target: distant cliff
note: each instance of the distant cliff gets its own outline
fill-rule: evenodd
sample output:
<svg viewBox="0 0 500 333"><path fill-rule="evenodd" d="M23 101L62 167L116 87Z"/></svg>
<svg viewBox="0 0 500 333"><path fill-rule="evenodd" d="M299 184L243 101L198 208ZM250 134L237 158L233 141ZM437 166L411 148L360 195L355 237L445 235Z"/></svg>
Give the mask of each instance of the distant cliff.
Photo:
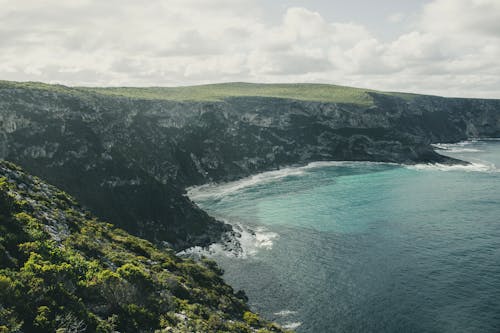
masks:
<svg viewBox="0 0 500 333"><path fill-rule="evenodd" d="M267 85L233 84L180 88L138 88L88 89L46 85L0 82L0 158L16 162L30 172L63 188L99 216L133 233L157 242L166 241L178 249L195 244L207 244L218 240L228 226L216 221L194 205L184 194L185 187L215 181L231 180L262 171L320 160L364 160L409 163L453 161L434 152L430 144L437 142L453 142L473 137L500 137L500 100L462 99L404 94L393 94L327 85Z"/></svg>

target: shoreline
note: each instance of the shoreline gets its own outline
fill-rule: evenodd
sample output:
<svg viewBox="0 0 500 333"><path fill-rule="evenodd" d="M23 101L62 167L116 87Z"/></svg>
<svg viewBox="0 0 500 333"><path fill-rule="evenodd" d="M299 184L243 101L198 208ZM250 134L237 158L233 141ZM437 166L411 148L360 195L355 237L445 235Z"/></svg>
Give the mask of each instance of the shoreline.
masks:
<svg viewBox="0 0 500 333"><path fill-rule="evenodd" d="M210 183L202 185L186 188L186 192L189 198L197 205L198 199L217 198L214 200L221 199L227 195L232 195L242 189L280 180L289 176L303 176L308 170L325 167L346 167L358 165L384 165L404 168L419 171L425 171L429 170L440 171L487 172L492 171L492 166L472 162L452 164L426 163L405 164L385 162L357 161L318 161L316 162L310 162L301 166L289 166L280 170L266 171L234 181L228 182ZM243 246L240 242L241 238L241 228L246 227L246 231L252 232L251 227L243 225L237 222L222 219L223 222L230 225L238 230L237 232L231 232L227 239L231 239L230 245L240 249L241 253L235 253L234 248L229 248L229 253L225 252L228 250L227 243L220 243L212 244L208 247L198 247L188 249L177 254L190 256L195 255L202 256L205 254L214 255L213 259L217 261L217 255L226 255L244 259L248 257L241 255ZM452 148L459 147L465 147L476 142L485 141L500 141L500 137L499 138L477 139L462 141L452 144L435 144L442 146L443 153L447 151L452 154L482 152L478 149L474 150L457 151ZM295 329L303 323L294 322L290 324L298 325L290 328ZM213 213L208 213L205 208L199 207L218 220L221 218L214 217ZM499 171L495 166L495 172ZM190 252L191 249L197 251ZM219 253L223 250L224 254ZM277 313L273 314L279 317Z"/></svg>
<svg viewBox="0 0 500 333"><path fill-rule="evenodd" d="M455 151L450 151L442 147L448 145L455 145L468 144L480 141L500 141L500 138L472 138L467 140L461 141L454 143L436 143L431 145L436 153L445 158L448 163L442 163L442 161L426 162L403 163L379 161L361 160L321 160L287 165L281 168L274 170L266 170L232 180L225 180L218 182L211 182L199 185L188 186L184 190L187 197L195 202L196 197L204 194L198 193L200 189L212 188L218 188L234 184L234 190L245 187L245 185L239 186L235 184L242 183L255 183L261 180L271 180L278 179L292 175L301 174L304 170L332 166L348 166L351 164L362 164L360 163L379 165L389 165L406 167L410 167L419 165L434 166L466 166L474 163L439 154L438 151L455 153Z"/></svg>
<svg viewBox="0 0 500 333"><path fill-rule="evenodd" d="M445 155L438 154L452 161L458 161L461 163L441 163L437 162L423 163L403 163L372 161L316 161L300 164L295 164L284 167L277 170L268 170L230 181L212 182L200 185L185 187L185 195L197 206L215 219L231 227L231 230L224 232L221 236L219 241L203 246L197 245L183 249L177 253L187 253L192 248L208 249L212 246L218 244L224 247L226 243L238 242L238 236L242 228L248 228L248 231L253 232L251 227L243 226L237 222L232 223L225 219L217 218L198 205L197 200L209 197L220 198L238 191L244 188L267 183L291 176L301 176L308 170L326 167L348 167L362 164L371 165L384 165L398 167L402 167L414 170L460 171L471 172L499 172L495 166L480 163L461 160ZM470 138L470 139L452 143L438 143L430 145L436 150L451 153L470 152L474 152L471 150L458 151L445 147L450 146L464 146L475 142L486 141L500 141L500 138ZM214 195L210 190L216 190L219 194ZM209 192L204 194L208 188ZM233 230L235 226L237 230Z"/></svg>

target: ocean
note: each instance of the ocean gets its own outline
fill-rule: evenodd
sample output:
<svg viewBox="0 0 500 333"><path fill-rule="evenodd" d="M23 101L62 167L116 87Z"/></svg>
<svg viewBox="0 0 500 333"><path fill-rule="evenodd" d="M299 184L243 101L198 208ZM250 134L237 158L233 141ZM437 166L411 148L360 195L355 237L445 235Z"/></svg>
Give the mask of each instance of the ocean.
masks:
<svg viewBox="0 0 500 333"><path fill-rule="evenodd" d="M233 243L212 245L208 250L191 249L186 252L202 254L214 258L225 271L224 279L237 290L245 290L253 309L268 319L300 332L500 332L500 140L478 140L452 144L435 145L441 153L471 162L467 166L425 165L404 166L395 164L362 162L317 162L305 166L268 172L230 183L191 188L188 193L192 200L212 215L233 224L239 232L239 246Z"/></svg>

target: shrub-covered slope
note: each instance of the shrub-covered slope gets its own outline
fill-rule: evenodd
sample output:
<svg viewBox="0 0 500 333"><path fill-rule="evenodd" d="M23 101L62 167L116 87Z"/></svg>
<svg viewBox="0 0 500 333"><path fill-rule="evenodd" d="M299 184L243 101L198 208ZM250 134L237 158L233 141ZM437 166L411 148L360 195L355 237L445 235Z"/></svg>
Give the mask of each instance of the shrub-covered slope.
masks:
<svg viewBox="0 0 500 333"><path fill-rule="evenodd" d="M156 247L147 241L133 236L109 224L101 222L82 209L72 198L62 191L24 172L14 164L0 161L0 332L227 332L283 332L278 326L268 323L249 311L242 293L235 293L221 278L221 272L214 262L205 259L199 263L178 257L170 250Z"/></svg>

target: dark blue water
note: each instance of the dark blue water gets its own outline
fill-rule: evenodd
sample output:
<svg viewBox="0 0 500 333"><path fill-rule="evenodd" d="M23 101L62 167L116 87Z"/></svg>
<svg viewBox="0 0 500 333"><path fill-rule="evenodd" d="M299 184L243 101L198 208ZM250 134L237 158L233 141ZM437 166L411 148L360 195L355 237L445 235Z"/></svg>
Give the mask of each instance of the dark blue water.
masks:
<svg viewBox="0 0 500 333"><path fill-rule="evenodd" d="M326 163L268 173L238 182L214 187L205 187L193 190L190 195L202 207L212 214L257 231L254 235L242 232L243 251L237 256L214 250L212 255L226 271L225 279L236 288L245 290L254 309L269 319L277 321L300 332L500 332L500 171L500 141L479 141L444 147L447 154L475 162L469 167L419 166L410 168L396 165L364 163Z"/></svg>

